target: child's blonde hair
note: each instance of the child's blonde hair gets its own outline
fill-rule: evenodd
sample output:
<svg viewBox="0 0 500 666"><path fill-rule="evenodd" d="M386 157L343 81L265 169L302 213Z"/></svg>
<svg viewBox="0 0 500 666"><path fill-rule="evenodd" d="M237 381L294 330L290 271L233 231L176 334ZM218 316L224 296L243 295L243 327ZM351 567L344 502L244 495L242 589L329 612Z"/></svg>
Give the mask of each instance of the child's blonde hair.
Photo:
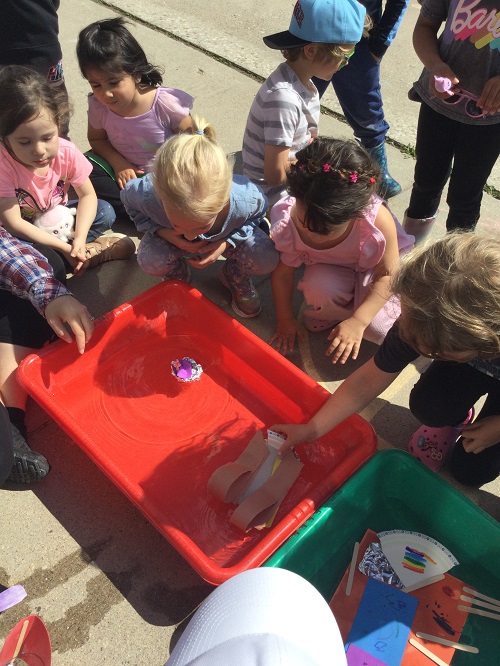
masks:
<svg viewBox="0 0 500 666"><path fill-rule="evenodd" d="M222 148L217 144L214 129L204 118L194 117L192 121L192 132L178 134L168 140L157 152L153 167L153 174L155 190L162 201L167 202L182 213L191 216L197 220L204 220L212 217L221 211L229 199L232 182L232 167Z"/></svg>
<svg viewBox="0 0 500 666"><path fill-rule="evenodd" d="M445 355L450 352L476 351L480 354L500 355L500 239L489 238L469 232L449 234L432 245L415 249L404 259L393 285L393 292L400 297L402 312L399 325L399 333L402 339L414 347L424 346L436 355Z"/></svg>

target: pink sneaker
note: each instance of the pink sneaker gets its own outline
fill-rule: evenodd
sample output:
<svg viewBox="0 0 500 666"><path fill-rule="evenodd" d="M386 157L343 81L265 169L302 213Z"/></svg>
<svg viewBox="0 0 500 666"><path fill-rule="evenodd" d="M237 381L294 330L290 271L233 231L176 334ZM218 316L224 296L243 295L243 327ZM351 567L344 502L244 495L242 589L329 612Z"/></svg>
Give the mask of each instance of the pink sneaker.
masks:
<svg viewBox="0 0 500 666"><path fill-rule="evenodd" d="M408 452L429 468L435 472L440 470L447 460L452 451L457 440L461 434L463 426L471 422L474 417L474 409L471 408L466 419L463 423L456 426L448 426L435 428L422 425L412 436L408 444Z"/></svg>

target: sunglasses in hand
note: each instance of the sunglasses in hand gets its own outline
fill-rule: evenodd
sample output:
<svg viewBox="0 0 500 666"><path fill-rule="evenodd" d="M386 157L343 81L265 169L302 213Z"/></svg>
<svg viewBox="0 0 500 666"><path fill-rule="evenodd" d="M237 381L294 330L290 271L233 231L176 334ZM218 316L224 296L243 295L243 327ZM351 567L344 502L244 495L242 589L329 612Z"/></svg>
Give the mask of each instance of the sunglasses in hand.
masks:
<svg viewBox="0 0 500 666"><path fill-rule="evenodd" d="M440 92L446 92L451 93L449 97L442 100L447 104L456 105L465 99L465 113L471 118L479 118L487 116L477 104L478 97L471 93L454 85L449 78L434 76L435 88Z"/></svg>

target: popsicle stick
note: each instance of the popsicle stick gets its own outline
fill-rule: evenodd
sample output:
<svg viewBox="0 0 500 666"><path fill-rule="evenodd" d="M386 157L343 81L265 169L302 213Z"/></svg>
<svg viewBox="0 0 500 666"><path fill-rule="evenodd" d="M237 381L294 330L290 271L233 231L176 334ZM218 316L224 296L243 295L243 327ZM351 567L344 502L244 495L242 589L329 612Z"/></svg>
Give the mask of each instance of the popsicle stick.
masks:
<svg viewBox="0 0 500 666"><path fill-rule="evenodd" d="M404 592L411 592L432 584L441 580L445 578L444 574L439 574L418 582L404 588L403 589Z"/></svg>
<svg viewBox="0 0 500 666"><path fill-rule="evenodd" d="M358 554L359 548L359 542L355 542L353 550L347 582L346 587L346 596L350 596L352 589L353 581Z"/></svg>
<svg viewBox="0 0 500 666"><path fill-rule="evenodd" d="M480 607L488 609L500 613L500 606L499 606L479 600L475 598L464 595L460 595L460 600L468 602Z"/></svg>
<svg viewBox="0 0 500 666"><path fill-rule="evenodd" d="M17 657L22 647L22 646L29 623L29 619L26 619L23 624L21 630L11 661L14 661Z"/></svg>
<svg viewBox="0 0 500 666"><path fill-rule="evenodd" d="M471 588L464 586L463 589L464 592L474 597L479 598L491 603L500 607L500 600L495 599L479 592Z"/></svg>
<svg viewBox="0 0 500 666"><path fill-rule="evenodd" d="M500 613L493 613L479 609L473 608L468 606L458 605L458 610L460 610L472 614L474 614L493 619L500 620Z"/></svg>
<svg viewBox="0 0 500 666"><path fill-rule="evenodd" d="M451 641L447 639L421 632L416 632L416 636L421 639L457 649L462 651L476 654L479 652L478 648L471 646Z"/></svg>
<svg viewBox="0 0 500 666"><path fill-rule="evenodd" d="M439 666L448 666L448 664L417 641L411 637L409 641L412 646L413 646L423 654L433 661L433 662Z"/></svg>

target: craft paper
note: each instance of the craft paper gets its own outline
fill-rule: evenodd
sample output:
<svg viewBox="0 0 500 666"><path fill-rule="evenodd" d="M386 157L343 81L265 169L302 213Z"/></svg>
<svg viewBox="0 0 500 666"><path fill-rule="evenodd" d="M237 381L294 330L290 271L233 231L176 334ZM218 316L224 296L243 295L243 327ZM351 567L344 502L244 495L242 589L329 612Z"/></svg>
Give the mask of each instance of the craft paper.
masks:
<svg viewBox="0 0 500 666"><path fill-rule="evenodd" d="M271 447L266 443L267 448L269 452L268 456L259 469L253 479L250 485L238 501L240 505L245 499L256 491L266 483L272 476L275 470L275 463L280 460L277 457L277 449Z"/></svg>
<svg viewBox="0 0 500 666"><path fill-rule="evenodd" d="M469 642L473 638L469 634L461 635L468 615L457 610L464 583L447 573L445 579L410 593L419 601L412 628L411 636L415 637L415 631L420 631L459 642ZM361 600L368 577L358 570L355 571L351 595L346 597L345 592L349 569L348 567L330 603L344 642L346 642L358 607ZM429 659L408 643L404 655L401 666L430 666ZM453 648L436 644L432 646L432 651L449 665L455 652ZM377 542L377 536L372 530L367 530L360 544L358 561L370 543Z"/></svg>
<svg viewBox="0 0 500 666"><path fill-rule="evenodd" d="M346 653L347 662L348 666L388 666L379 659L359 648L355 645L351 644L348 649Z"/></svg>
<svg viewBox="0 0 500 666"><path fill-rule="evenodd" d="M439 574L443 574L459 563L450 551L433 538L420 533L403 530L391 530L378 534L383 552L405 587L422 581Z"/></svg>
<svg viewBox="0 0 500 666"><path fill-rule="evenodd" d="M348 650L351 643L364 650L369 654L380 659L389 666L400 666L409 636L411 627L418 603L417 599L397 589L369 577L349 634L346 646Z"/></svg>

